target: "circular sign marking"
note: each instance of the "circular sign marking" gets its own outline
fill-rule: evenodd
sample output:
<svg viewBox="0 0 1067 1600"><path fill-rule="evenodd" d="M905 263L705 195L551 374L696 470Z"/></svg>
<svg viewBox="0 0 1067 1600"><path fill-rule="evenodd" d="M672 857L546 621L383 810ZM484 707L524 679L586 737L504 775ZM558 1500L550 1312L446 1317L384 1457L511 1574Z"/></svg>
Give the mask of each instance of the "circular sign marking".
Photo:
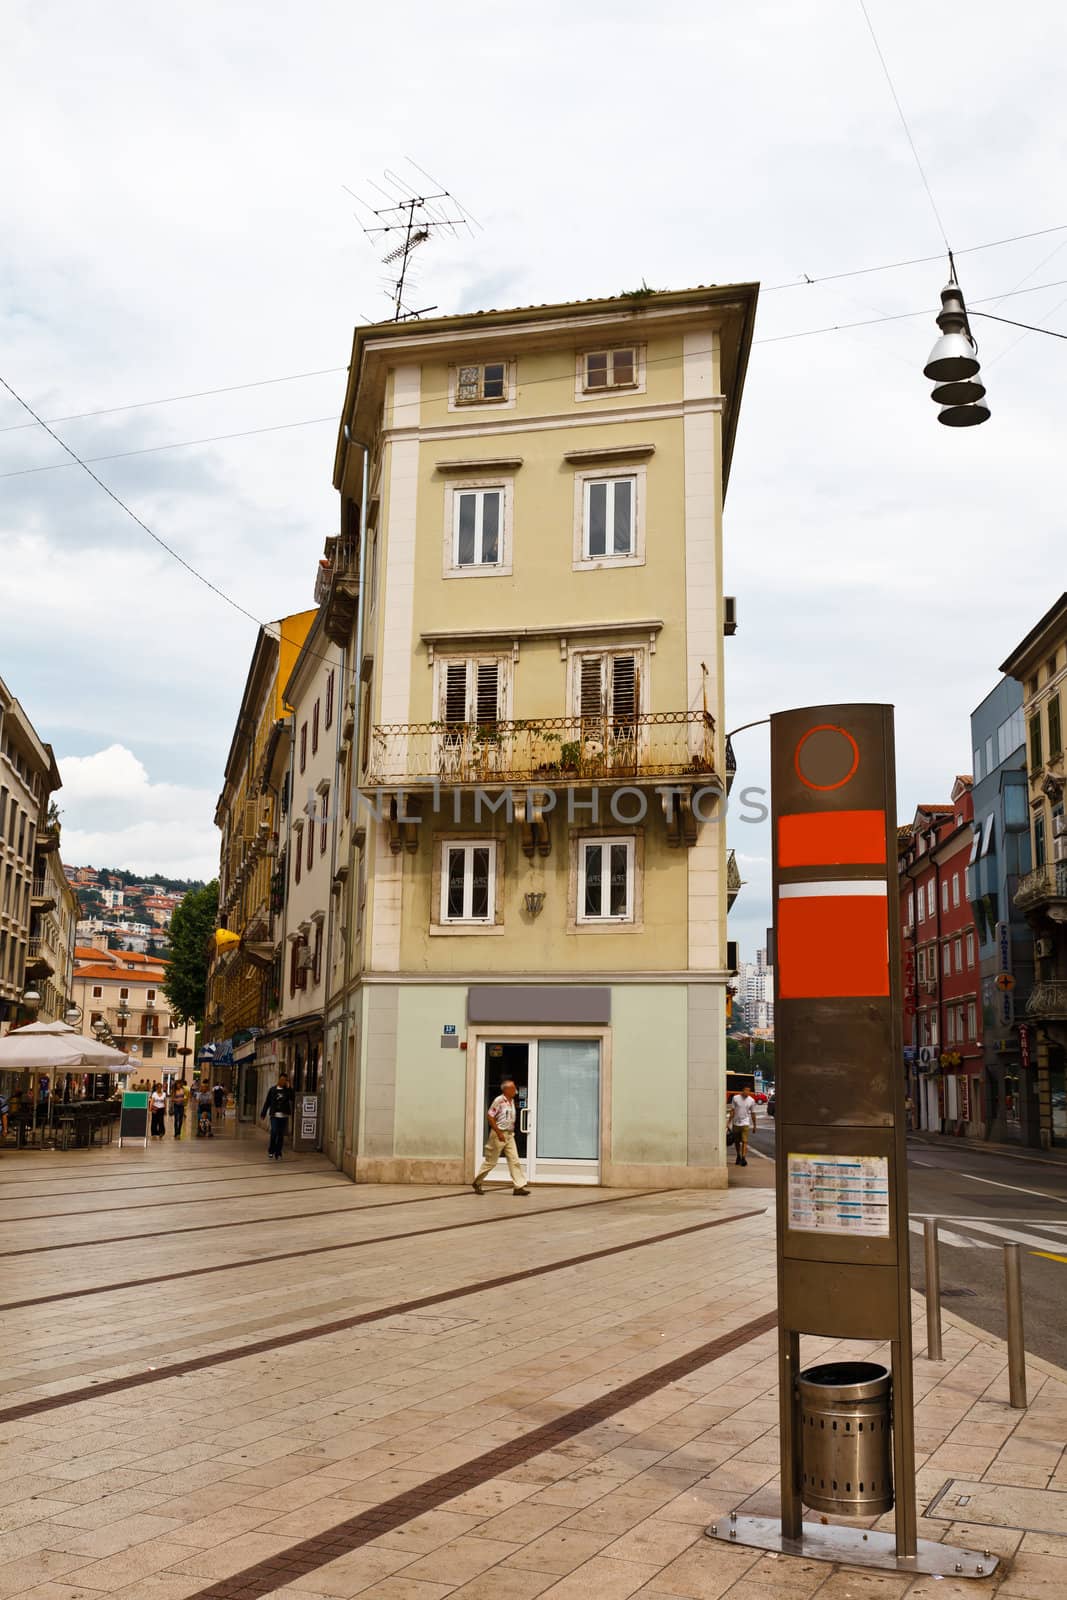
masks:
<svg viewBox="0 0 1067 1600"><path fill-rule="evenodd" d="M794 757L795 770L800 781L808 788L824 792L838 789L846 785L854 776L859 764L859 749L854 737L838 725L824 724L809 729L797 744Z"/></svg>
<svg viewBox="0 0 1067 1600"><path fill-rule="evenodd" d="M997 976L995 982L996 988L1002 992L1007 992L1014 989L1016 982L1014 975L1006 973L1002 973Z"/></svg>

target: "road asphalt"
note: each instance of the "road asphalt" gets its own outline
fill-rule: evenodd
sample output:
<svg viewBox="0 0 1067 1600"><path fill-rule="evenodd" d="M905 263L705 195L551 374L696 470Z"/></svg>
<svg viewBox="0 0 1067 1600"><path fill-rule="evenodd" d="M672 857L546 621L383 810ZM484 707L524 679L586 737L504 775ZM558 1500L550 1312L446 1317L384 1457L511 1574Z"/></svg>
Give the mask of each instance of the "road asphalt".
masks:
<svg viewBox="0 0 1067 1600"><path fill-rule="evenodd" d="M979 1327L1002 1338L1006 1336L1003 1245L1010 1241L1021 1245L1026 1349L1067 1368L1067 1164L1030 1152L1006 1153L951 1140L913 1139L907 1146L913 1287L926 1293L922 1225L927 1216L939 1217L942 1304ZM765 1157L775 1158L775 1122L763 1116L756 1131L749 1172Z"/></svg>

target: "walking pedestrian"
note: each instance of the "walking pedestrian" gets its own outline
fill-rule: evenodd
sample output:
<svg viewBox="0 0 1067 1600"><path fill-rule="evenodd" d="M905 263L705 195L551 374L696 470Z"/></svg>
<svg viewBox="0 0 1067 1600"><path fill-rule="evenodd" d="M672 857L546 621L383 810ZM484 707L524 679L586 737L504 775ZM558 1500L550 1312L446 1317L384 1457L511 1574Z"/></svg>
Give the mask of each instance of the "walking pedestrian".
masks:
<svg viewBox="0 0 1067 1600"><path fill-rule="evenodd" d="M477 1194L484 1194L484 1180L495 1168L501 1155L505 1156L515 1196L524 1196L530 1193L519 1159L515 1139L517 1085L512 1079L505 1079L501 1085L501 1093L490 1105L487 1116L491 1130L485 1146L483 1164L473 1180L472 1187Z"/></svg>
<svg viewBox="0 0 1067 1600"><path fill-rule="evenodd" d="M151 1138L156 1139L164 1139L165 1133L166 1097L161 1083L156 1083L151 1092L149 1099L151 1114Z"/></svg>
<svg viewBox="0 0 1067 1600"><path fill-rule="evenodd" d="M287 1076L284 1072L279 1074L277 1082L268 1090L260 1116L269 1119L268 1159L282 1160L284 1139L289 1118L292 1113L293 1099Z"/></svg>
<svg viewBox="0 0 1067 1600"><path fill-rule="evenodd" d="M220 1119L225 1121L226 1091L225 1087L218 1083L213 1086L212 1092L215 1114Z"/></svg>
<svg viewBox="0 0 1067 1600"><path fill-rule="evenodd" d="M205 1083L200 1085L195 1095L198 1119L197 1128L197 1136L213 1138L213 1095L210 1087Z"/></svg>
<svg viewBox="0 0 1067 1600"><path fill-rule="evenodd" d="M756 1126L756 1103L749 1089L745 1089L733 1095L728 1114L728 1127L732 1132L735 1151L735 1164L747 1167L747 1151L749 1136Z"/></svg>
<svg viewBox="0 0 1067 1600"><path fill-rule="evenodd" d="M173 1135L176 1140L180 1140L184 1122L188 1097L185 1083L180 1079L174 1086L172 1091L170 1113L173 1120Z"/></svg>

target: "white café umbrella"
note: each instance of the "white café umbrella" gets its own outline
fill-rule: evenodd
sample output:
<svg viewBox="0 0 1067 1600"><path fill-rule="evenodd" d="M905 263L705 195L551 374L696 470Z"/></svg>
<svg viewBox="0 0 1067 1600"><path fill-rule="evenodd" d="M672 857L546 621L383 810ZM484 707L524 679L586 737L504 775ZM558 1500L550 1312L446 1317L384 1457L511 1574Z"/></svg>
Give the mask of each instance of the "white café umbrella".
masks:
<svg viewBox="0 0 1067 1600"><path fill-rule="evenodd" d="M105 1067L116 1072L127 1064L126 1053L79 1034L66 1023L58 1020L32 1023L11 1031L0 1040L0 1069L38 1071L57 1068L71 1069L81 1066Z"/></svg>

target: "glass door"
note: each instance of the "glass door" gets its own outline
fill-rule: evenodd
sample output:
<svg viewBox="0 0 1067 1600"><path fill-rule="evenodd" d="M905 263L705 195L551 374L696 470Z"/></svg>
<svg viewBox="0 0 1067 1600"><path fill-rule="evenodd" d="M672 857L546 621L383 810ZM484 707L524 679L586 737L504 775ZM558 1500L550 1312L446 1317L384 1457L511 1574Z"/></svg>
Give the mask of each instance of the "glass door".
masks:
<svg viewBox="0 0 1067 1600"><path fill-rule="evenodd" d="M530 1159L534 1177L541 1181L597 1184L600 1176L600 1041L543 1039L536 1042L530 1114Z"/></svg>
<svg viewBox="0 0 1067 1600"><path fill-rule="evenodd" d="M509 1077L516 1085L516 1148L529 1181L596 1184L600 1181L600 1040L487 1040L480 1045L477 1146L479 1163L488 1132L487 1111ZM507 1166L502 1158L485 1182L510 1184Z"/></svg>

